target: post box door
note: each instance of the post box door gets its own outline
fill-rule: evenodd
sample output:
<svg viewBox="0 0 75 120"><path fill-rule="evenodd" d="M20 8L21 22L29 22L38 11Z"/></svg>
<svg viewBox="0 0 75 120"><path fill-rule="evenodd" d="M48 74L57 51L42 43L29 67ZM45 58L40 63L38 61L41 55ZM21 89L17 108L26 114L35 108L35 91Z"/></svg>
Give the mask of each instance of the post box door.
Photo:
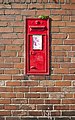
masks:
<svg viewBox="0 0 75 120"><path fill-rule="evenodd" d="M34 36L30 36L29 42L30 44L30 48L29 63L29 71L32 73L45 73L46 71L47 65L46 60L47 60L46 56L47 58L46 50L47 52L46 41L46 36L42 35L32 35Z"/></svg>

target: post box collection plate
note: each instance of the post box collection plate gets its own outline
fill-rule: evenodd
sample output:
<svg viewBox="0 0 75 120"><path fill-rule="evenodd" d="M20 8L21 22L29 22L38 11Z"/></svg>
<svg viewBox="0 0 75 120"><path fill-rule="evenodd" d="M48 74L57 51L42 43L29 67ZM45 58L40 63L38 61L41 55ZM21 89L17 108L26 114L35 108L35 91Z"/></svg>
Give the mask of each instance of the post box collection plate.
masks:
<svg viewBox="0 0 75 120"><path fill-rule="evenodd" d="M48 75L49 73L49 17L48 19L32 18L26 18L25 27L26 31L24 32L26 33L25 36L25 55L26 53L25 58L25 74L32 75L32 74L37 75Z"/></svg>

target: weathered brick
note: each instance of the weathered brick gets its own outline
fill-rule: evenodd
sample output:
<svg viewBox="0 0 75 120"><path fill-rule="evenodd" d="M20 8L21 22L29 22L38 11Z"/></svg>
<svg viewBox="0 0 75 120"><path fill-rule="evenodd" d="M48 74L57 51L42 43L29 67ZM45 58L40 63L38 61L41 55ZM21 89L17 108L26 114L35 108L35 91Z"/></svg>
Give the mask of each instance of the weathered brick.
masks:
<svg viewBox="0 0 75 120"><path fill-rule="evenodd" d="M62 112L62 115L65 116L75 116L75 111L66 111Z"/></svg>
<svg viewBox="0 0 75 120"><path fill-rule="evenodd" d="M5 98L7 99L1 98L0 100L0 104L10 104L11 100L10 102L10 99Z"/></svg>
<svg viewBox="0 0 75 120"><path fill-rule="evenodd" d="M6 120L20 120L20 118L18 117L7 117Z"/></svg>
<svg viewBox="0 0 75 120"><path fill-rule="evenodd" d="M22 84L18 81L15 81L11 82L13 81L10 81L6 82L6 85L9 86L20 86Z"/></svg>
<svg viewBox="0 0 75 120"><path fill-rule="evenodd" d="M50 14L50 10L43 10L45 11L42 10L38 10L36 14L37 16L42 15L48 15L49 17Z"/></svg>
<svg viewBox="0 0 75 120"><path fill-rule="evenodd" d="M37 110L41 110L39 109L44 110L52 110L53 108L53 106L51 105L42 105L44 106L40 105L37 105Z"/></svg>
<svg viewBox="0 0 75 120"><path fill-rule="evenodd" d="M71 86L71 82L69 81L58 81L60 82L56 82L55 85L58 86Z"/></svg>
<svg viewBox="0 0 75 120"><path fill-rule="evenodd" d="M0 111L0 116L10 116L11 114L11 112L9 111Z"/></svg>
<svg viewBox="0 0 75 120"><path fill-rule="evenodd" d="M14 99L10 102L13 104L27 104L28 102L26 98L22 99L20 98L16 98L18 99Z"/></svg>
<svg viewBox="0 0 75 120"><path fill-rule="evenodd" d="M12 115L15 116L27 116L27 111L17 110L16 111L12 111Z"/></svg>

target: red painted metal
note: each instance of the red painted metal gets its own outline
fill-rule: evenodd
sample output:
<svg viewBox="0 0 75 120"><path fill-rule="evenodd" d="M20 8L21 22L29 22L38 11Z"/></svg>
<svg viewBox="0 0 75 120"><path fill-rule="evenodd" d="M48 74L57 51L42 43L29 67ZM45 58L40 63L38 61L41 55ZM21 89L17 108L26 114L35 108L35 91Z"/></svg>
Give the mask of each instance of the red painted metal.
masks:
<svg viewBox="0 0 75 120"><path fill-rule="evenodd" d="M26 26L25 25L26 29L26 40L25 44L26 56L25 65L26 69L25 70L25 74L32 75L30 74L39 75L45 75L49 74L49 19L32 18L26 18L26 24L25 22Z"/></svg>

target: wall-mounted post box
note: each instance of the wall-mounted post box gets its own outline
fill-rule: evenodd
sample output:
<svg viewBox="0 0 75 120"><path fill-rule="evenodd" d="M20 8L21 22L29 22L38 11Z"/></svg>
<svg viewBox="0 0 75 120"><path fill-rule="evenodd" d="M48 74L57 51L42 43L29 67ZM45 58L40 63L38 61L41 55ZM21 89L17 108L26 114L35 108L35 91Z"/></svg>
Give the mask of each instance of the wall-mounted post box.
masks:
<svg viewBox="0 0 75 120"><path fill-rule="evenodd" d="M25 41L26 39L25 46L26 55L25 58L26 58L25 63L26 64L25 73L29 75L31 74L35 74L38 75L42 74L44 75L49 74L49 17L48 19L32 18L27 18L25 24L26 24L25 28L26 26L26 37Z"/></svg>

